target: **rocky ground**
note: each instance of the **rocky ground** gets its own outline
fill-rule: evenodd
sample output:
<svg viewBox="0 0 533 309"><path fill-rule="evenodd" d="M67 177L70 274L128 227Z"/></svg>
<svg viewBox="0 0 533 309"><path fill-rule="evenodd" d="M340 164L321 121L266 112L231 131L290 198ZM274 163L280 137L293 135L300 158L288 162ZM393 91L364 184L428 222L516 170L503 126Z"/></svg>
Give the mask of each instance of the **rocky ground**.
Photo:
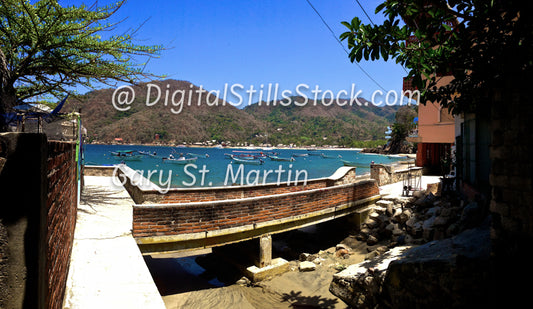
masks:
<svg viewBox="0 0 533 309"><path fill-rule="evenodd" d="M412 197L388 196L378 202L358 232L354 230L354 225L346 219L332 221L312 227L273 236L274 256L284 258L290 262L290 272L256 283L248 282L237 265L252 265L254 256L258 251L258 242L252 241L226 247L213 253L188 258L190 263L195 263L194 267L179 265L176 258L147 258L147 262L167 308L348 308L348 304L362 308L374 307L383 295L383 283L387 274L388 264L402 255L407 248L420 247L425 254L434 250L423 249L428 243L431 247L435 241L449 239L479 224L487 216L481 202L466 202L454 196L440 197L439 188L430 186L428 192L418 192ZM453 241L433 248L457 248L462 246ZM191 275L190 269L196 267L203 270ZM444 256L453 257L458 255L440 253ZM338 276L347 273L351 274L347 277ZM359 292L353 293L355 287Z"/></svg>
<svg viewBox="0 0 533 309"><path fill-rule="evenodd" d="M367 255L367 261L353 265L333 276L330 291L348 304L355 308L423 307L434 308L468 307L468 304L480 305L486 298L490 251L489 220L486 204L480 199L468 202L453 194L440 197L439 187L430 187L427 192L417 192L414 197L391 197L378 201L375 208L369 215L356 238L369 244L386 243Z"/></svg>

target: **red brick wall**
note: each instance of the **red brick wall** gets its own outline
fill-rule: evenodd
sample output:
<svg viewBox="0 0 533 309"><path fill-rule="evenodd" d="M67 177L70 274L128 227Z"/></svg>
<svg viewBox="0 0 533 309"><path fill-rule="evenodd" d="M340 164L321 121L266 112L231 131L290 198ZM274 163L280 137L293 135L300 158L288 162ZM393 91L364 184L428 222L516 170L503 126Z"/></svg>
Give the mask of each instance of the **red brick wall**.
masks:
<svg viewBox="0 0 533 309"><path fill-rule="evenodd" d="M355 201L380 194L375 180L367 180L355 183L309 191L303 191L292 194L274 195L256 198L213 202L178 204L163 206L138 205L133 208L133 237L160 236L182 234L208 231L241 226L278 219L287 218L297 215L308 213L342 205L348 202Z"/></svg>
<svg viewBox="0 0 533 309"><path fill-rule="evenodd" d="M348 172L344 176L337 180L331 180L327 178L308 180L305 186L302 180L299 181L299 185L287 185L283 183L280 185L274 184L245 187L239 186L232 187L212 188L183 189L171 190L165 194L159 194L155 192L151 194L144 192L145 203L159 203L163 204L170 203L183 203L235 199L273 195L306 190L324 188L343 183L351 183L355 181L356 173L354 168Z"/></svg>
<svg viewBox="0 0 533 309"><path fill-rule="evenodd" d="M302 190L317 189L326 187L326 180L310 182L305 186L283 185L276 185L244 189L238 187L232 188L226 188L219 190L189 190L171 191L164 195L160 203L176 203L197 202L232 199L238 199L248 197L254 197L301 191Z"/></svg>
<svg viewBox="0 0 533 309"><path fill-rule="evenodd" d="M54 141L48 141L48 148L47 170L48 190L47 200L46 263L46 275L47 281L46 308L61 308L65 290L76 222L77 204L77 187L75 153L75 143Z"/></svg>

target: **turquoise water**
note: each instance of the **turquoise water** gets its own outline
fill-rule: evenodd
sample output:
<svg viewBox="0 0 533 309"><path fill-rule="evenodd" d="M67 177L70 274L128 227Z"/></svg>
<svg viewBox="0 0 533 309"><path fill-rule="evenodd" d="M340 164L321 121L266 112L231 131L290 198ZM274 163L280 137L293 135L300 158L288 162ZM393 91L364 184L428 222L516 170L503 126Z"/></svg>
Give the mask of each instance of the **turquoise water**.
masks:
<svg viewBox="0 0 533 309"><path fill-rule="evenodd" d="M140 161L124 161L128 166L141 172L154 183L163 187L167 186L170 179L171 187L204 187L230 185L236 183L250 184L268 182L285 184L288 180L293 185L297 174L299 183L303 182L304 178L311 179L328 177L344 164L338 156L342 156L342 160L352 161L357 163L356 175L361 175L370 172L369 166L372 161L376 163L391 163L402 159L402 158L371 154L365 154L355 150L317 150L317 152L333 158L323 158L319 156L295 157L294 162L274 161L264 157L264 165L251 165L245 164L240 171L240 164L232 164L230 160L223 155L235 151L262 151L258 150L224 148L226 149L192 147L184 148L169 147L165 146L99 145L86 144L84 148L84 165L111 165L120 163L120 160L112 156L110 152L120 150L129 150L146 151L151 153L156 152L156 157L144 156ZM164 162L162 158L175 153L192 153L200 155L209 154L207 158L199 157L194 164L187 166ZM294 149L273 149L279 157L288 158L295 154L310 154L308 150Z"/></svg>

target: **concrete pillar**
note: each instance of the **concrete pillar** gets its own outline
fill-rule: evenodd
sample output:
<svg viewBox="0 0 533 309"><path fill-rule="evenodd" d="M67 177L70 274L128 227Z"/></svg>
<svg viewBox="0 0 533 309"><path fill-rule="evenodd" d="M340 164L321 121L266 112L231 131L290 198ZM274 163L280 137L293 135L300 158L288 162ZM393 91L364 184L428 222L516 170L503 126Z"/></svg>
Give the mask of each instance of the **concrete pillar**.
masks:
<svg viewBox="0 0 533 309"><path fill-rule="evenodd" d="M272 240L271 235L262 235L259 239L259 267L262 268L268 266L270 266L272 262Z"/></svg>

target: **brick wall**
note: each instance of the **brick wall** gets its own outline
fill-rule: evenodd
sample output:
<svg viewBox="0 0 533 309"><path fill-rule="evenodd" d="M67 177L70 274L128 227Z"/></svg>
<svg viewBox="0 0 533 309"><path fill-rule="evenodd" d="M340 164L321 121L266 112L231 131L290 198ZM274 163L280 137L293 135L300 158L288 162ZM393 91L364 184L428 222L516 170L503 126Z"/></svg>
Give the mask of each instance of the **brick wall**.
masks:
<svg viewBox="0 0 533 309"><path fill-rule="evenodd" d="M199 202L221 200L236 199L282 194L284 193L297 192L305 190L318 189L341 184L352 183L356 180L356 173L354 167L346 172L347 173L337 179L327 178L308 180L304 186L303 183L299 185L272 184L253 186L240 186L212 188L188 188L173 189L165 194L160 194L156 191L143 191L143 203L159 203L163 204L172 203L178 203Z"/></svg>
<svg viewBox="0 0 533 309"><path fill-rule="evenodd" d="M46 308L61 308L65 290L76 222L77 206L77 186L75 152L75 143L70 142L48 141L47 171L48 191L47 195L46 254Z"/></svg>
<svg viewBox="0 0 533 309"><path fill-rule="evenodd" d="M232 200L164 205L136 205L133 209L133 237L174 235L224 229L290 217L313 212L374 196L379 194L379 188L374 180L365 180L354 183L286 194L266 196L236 200Z"/></svg>

